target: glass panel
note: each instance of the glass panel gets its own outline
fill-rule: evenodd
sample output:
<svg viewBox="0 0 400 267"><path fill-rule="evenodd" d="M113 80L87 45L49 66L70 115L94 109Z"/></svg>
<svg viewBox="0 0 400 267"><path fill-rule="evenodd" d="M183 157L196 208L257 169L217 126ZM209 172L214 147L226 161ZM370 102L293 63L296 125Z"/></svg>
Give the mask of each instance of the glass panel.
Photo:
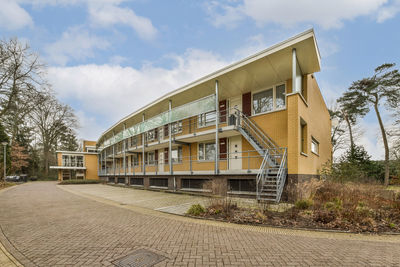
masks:
<svg viewBox="0 0 400 267"><path fill-rule="evenodd" d="M273 110L273 90L271 87L270 89L257 93L253 95L253 106L254 114L271 111Z"/></svg>
<svg viewBox="0 0 400 267"><path fill-rule="evenodd" d="M69 165L69 156L67 155L62 155L62 166L64 166L68 167Z"/></svg>
<svg viewBox="0 0 400 267"><path fill-rule="evenodd" d="M215 144L213 143L209 143L205 145L205 159L208 160L215 160Z"/></svg>
<svg viewBox="0 0 400 267"><path fill-rule="evenodd" d="M76 156L71 156L71 157L70 161L71 159L70 163L71 165L69 166L74 167L76 166Z"/></svg>
<svg viewBox="0 0 400 267"><path fill-rule="evenodd" d="M198 153L199 157L199 160L204 160L204 144L200 143L202 144L199 144L199 149Z"/></svg>
<svg viewBox="0 0 400 267"><path fill-rule="evenodd" d="M143 133L166 124L177 121L203 113L215 110L215 95L211 95L201 99L172 109L171 112L166 111L162 113L143 122L138 123L115 135L115 136L108 139L103 142L103 146L109 146L126 138Z"/></svg>
<svg viewBox="0 0 400 267"><path fill-rule="evenodd" d="M83 156L77 156L77 167L83 167Z"/></svg>
<svg viewBox="0 0 400 267"><path fill-rule="evenodd" d="M280 85L276 87L276 107L277 109L286 107L285 106L285 85Z"/></svg>

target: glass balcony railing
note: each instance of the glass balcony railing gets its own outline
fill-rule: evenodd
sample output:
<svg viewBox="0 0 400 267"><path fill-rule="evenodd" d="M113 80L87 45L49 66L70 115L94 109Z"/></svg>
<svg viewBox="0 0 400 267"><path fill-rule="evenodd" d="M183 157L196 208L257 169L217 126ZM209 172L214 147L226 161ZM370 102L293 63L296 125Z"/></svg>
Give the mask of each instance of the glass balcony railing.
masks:
<svg viewBox="0 0 400 267"><path fill-rule="evenodd" d="M199 114L206 113L211 111L215 111L215 95L211 95L172 109L168 111L158 114L158 115L139 123L132 126L116 134L112 137L108 139L103 142L102 147L107 147L117 143L124 139L143 133L161 126L191 117Z"/></svg>

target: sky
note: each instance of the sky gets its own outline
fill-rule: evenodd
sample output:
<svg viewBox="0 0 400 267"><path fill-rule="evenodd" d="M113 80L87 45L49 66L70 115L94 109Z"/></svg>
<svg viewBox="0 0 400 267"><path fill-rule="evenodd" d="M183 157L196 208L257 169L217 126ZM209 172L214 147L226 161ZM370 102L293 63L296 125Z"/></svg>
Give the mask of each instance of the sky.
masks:
<svg viewBox="0 0 400 267"><path fill-rule="evenodd" d="M47 77L60 101L73 107L80 121L78 137L96 141L103 131L125 116L166 93L225 66L313 27L321 54L321 71L315 75L328 106L332 106L336 98L350 86L351 82L371 75L375 67L387 62L392 62L400 66L400 0L338 0L334 1L316 0L202 0L130 0L0 0L0 37L4 39L17 37L38 52L42 61L48 66ZM370 112L359 124L364 133L357 143L364 145L373 158L382 158L384 154L375 113ZM389 124L392 119L389 112L383 111L385 122Z"/></svg>

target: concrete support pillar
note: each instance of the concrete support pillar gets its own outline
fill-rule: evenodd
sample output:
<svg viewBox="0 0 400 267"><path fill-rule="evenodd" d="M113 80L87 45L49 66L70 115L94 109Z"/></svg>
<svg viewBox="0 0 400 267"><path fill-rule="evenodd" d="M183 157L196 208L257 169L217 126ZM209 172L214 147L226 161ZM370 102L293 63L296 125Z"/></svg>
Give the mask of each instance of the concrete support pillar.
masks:
<svg viewBox="0 0 400 267"><path fill-rule="evenodd" d="M168 161L169 165L170 175L173 175L173 170L172 153L172 131L171 118L172 102L173 101L169 100L169 122L168 126L169 136L169 146Z"/></svg>
<svg viewBox="0 0 400 267"><path fill-rule="evenodd" d="M145 134L147 133L143 132L142 135L142 167L143 174L144 176L146 172L145 155ZM145 120L145 114L143 113L142 118L143 123Z"/></svg>
<svg viewBox="0 0 400 267"><path fill-rule="evenodd" d="M219 111L219 102L218 89L219 91L218 84L219 86L218 81L217 79L215 82L215 91L216 99L215 97L216 116L216 121L215 126L216 124L215 137L215 174L219 174L219 116L220 118Z"/></svg>
<svg viewBox="0 0 400 267"><path fill-rule="evenodd" d="M124 173L125 177L127 175L126 168L126 141L127 140L123 139L123 163ZM124 132L126 129L126 125L124 122L123 128Z"/></svg>
<svg viewBox="0 0 400 267"><path fill-rule="evenodd" d="M296 81L297 73L297 59L296 50L294 47L292 50L292 91L293 93L298 92L298 90Z"/></svg>
<svg viewBox="0 0 400 267"><path fill-rule="evenodd" d="M115 178L116 173L115 158L115 144L113 144L112 147L113 153L112 151L113 155L113 166L114 180ZM113 131L113 137L115 137L115 133ZM114 138L113 138L114 140L116 139Z"/></svg>

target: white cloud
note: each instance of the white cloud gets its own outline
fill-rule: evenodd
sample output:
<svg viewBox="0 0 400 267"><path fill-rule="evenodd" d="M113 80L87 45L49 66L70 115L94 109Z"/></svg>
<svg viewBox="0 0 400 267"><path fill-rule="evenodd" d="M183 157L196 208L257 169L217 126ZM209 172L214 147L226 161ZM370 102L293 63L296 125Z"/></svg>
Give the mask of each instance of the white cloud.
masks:
<svg viewBox="0 0 400 267"><path fill-rule="evenodd" d="M216 55L205 51L191 49L182 55L168 55L167 57L174 61L174 68L162 68L147 64L138 69L113 65L83 65L71 67L50 67L48 73L48 79L62 101L68 103L74 103L74 106L79 106L78 112L80 118L83 118L79 135L84 138L95 136L99 137L101 133L121 118L170 91L186 84L211 72L229 64ZM86 114L96 114L95 121L92 116Z"/></svg>
<svg viewBox="0 0 400 267"><path fill-rule="evenodd" d="M326 29L333 28L340 28L345 20L352 20L360 16L365 16L369 15L376 16L379 12L383 13L378 17L378 21L386 19L394 16L392 8L394 4L388 2L388 0L354 0L350 1L346 0L327 1L313 0L300 0L296 1L288 0L244 0L237 4L231 4L238 1L229 1L224 4L217 4L213 1L207 7L212 21L215 26L226 26L230 27L246 17L252 18L259 25L271 23L282 25L286 27L291 27L299 23L308 23L317 24Z"/></svg>
<svg viewBox="0 0 400 267"><path fill-rule="evenodd" d="M110 46L109 42L102 38L95 35L91 34L86 30L81 27L72 27L63 33L61 39L53 43L46 46L45 50L47 54L47 59L52 63L63 65L67 64L70 59L78 60L82 60L94 57L94 50L99 49L105 49Z"/></svg>
<svg viewBox="0 0 400 267"><path fill-rule="evenodd" d="M390 2L390 4L383 7L379 10L377 18L377 21L381 23L388 19L394 18L396 14L400 12L400 0L395 0Z"/></svg>
<svg viewBox="0 0 400 267"><path fill-rule="evenodd" d="M0 28L3 28L7 30L15 30L20 29L24 27L33 25L33 21L31 17L26 10L21 7L16 1L10 0L2 0L0 6Z"/></svg>
<svg viewBox="0 0 400 267"><path fill-rule="evenodd" d="M89 13L92 24L96 26L100 26L105 27L117 25L117 24L126 25L130 27L137 33L140 38L147 40L152 40L156 37L157 33L157 29L153 25L150 19L142 16L137 15L132 9L120 7L117 4L120 2L112 1L94 1L89 3Z"/></svg>

